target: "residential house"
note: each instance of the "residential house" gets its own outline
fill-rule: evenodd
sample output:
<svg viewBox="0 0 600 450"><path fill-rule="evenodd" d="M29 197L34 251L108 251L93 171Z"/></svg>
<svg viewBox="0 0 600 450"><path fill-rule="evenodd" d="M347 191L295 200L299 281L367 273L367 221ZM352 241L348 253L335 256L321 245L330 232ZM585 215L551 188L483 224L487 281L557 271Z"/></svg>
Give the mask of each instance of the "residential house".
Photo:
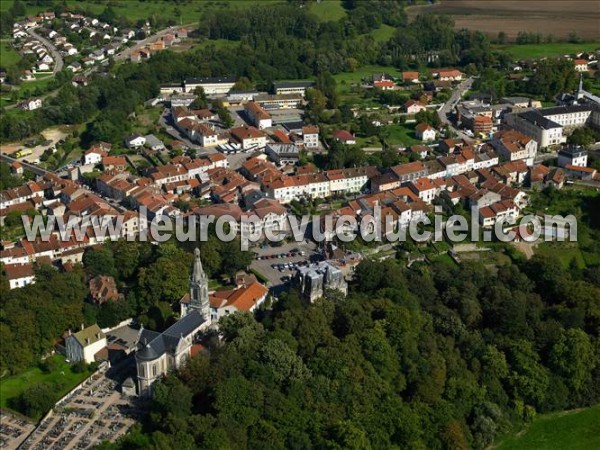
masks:
<svg viewBox="0 0 600 450"><path fill-rule="evenodd" d="M412 72L402 72L402 81L405 83L418 83L419 81L419 72L414 71Z"/></svg>
<svg viewBox="0 0 600 450"><path fill-rule="evenodd" d="M558 153L558 166L562 168L566 167L568 165L583 167L587 167L588 157L588 153L585 148L580 146L571 145L562 148Z"/></svg>
<svg viewBox="0 0 600 450"><path fill-rule="evenodd" d="M153 134L149 134L149 135L144 136L145 142L145 147L146 147L153 151L161 151L166 149L165 144Z"/></svg>
<svg viewBox="0 0 600 450"><path fill-rule="evenodd" d="M416 135L417 139L424 141L432 141L436 139L436 131L433 127L426 123L419 123L415 128Z"/></svg>
<svg viewBox="0 0 600 450"><path fill-rule="evenodd" d="M253 148L259 149L265 147L267 142L267 135L263 132L254 127L238 127L230 130L231 137L236 141L242 145L242 149L246 150Z"/></svg>
<svg viewBox="0 0 600 450"><path fill-rule="evenodd" d="M73 363L83 361L88 364L94 362L96 354L107 346L106 336L102 331L97 324L84 328L82 324L80 332L72 333L70 329L65 339L65 346L66 356L69 361Z"/></svg>
<svg viewBox="0 0 600 450"><path fill-rule="evenodd" d="M38 98L39 99L30 99L19 103L18 107L23 110L30 111L38 109L42 107L42 100Z"/></svg>
<svg viewBox="0 0 600 450"><path fill-rule="evenodd" d="M406 102L403 106L404 111L409 114L416 114L427 109L426 108L421 102L417 100L411 99Z"/></svg>
<svg viewBox="0 0 600 450"><path fill-rule="evenodd" d="M137 133L133 133L135 134L130 135L125 139L125 143L126 147L132 149L136 149L142 147L143 147L146 142L146 141L145 137Z"/></svg>
<svg viewBox="0 0 600 450"><path fill-rule="evenodd" d="M101 163L104 157L108 156L106 152L101 149L96 147L92 147L84 152L82 160L83 165L93 165Z"/></svg>
<svg viewBox="0 0 600 450"><path fill-rule="evenodd" d="M356 140L353 134L346 130L336 130L333 134L334 139L347 145L354 145L356 144Z"/></svg>
<svg viewBox="0 0 600 450"><path fill-rule="evenodd" d="M515 130L503 130L496 133L490 143L499 156L508 161L513 161L524 160L528 166L533 165L537 154L538 143L528 135L519 132Z"/></svg>
<svg viewBox="0 0 600 450"><path fill-rule="evenodd" d="M112 276L99 275L89 280L89 286L90 296L93 302L100 304L110 301L114 301L119 299L119 294L115 280Z"/></svg>
<svg viewBox="0 0 600 450"><path fill-rule="evenodd" d="M13 289L23 287L35 283L35 276L32 264L28 263L28 264L3 264L3 270L9 284L9 289Z"/></svg>
<svg viewBox="0 0 600 450"><path fill-rule="evenodd" d="M306 126L302 128L302 133L304 148L310 149L319 147L319 126Z"/></svg>
<svg viewBox="0 0 600 450"><path fill-rule="evenodd" d="M234 290L215 291L209 297L211 309L211 320L218 321L221 317L238 312L253 312L267 299L268 290L265 286L255 281L247 286L242 286Z"/></svg>

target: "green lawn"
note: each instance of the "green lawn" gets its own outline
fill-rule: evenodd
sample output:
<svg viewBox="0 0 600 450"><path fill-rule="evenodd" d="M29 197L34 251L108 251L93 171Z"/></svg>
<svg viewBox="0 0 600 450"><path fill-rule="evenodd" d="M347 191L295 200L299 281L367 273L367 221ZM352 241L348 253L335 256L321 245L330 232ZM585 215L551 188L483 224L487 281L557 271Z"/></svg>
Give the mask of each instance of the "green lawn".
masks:
<svg viewBox="0 0 600 450"><path fill-rule="evenodd" d="M393 145L401 145L408 146L418 144L422 142L416 138L415 131L416 123L409 123L402 125L396 125L396 124L387 126L386 129L388 133L388 136L386 140L388 144Z"/></svg>
<svg viewBox="0 0 600 450"><path fill-rule="evenodd" d="M341 0L324 0L319 3L315 2L311 3L310 7L310 11L316 15L320 21L338 21L346 16L346 10L343 8Z"/></svg>
<svg viewBox="0 0 600 450"><path fill-rule="evenodd" d="M511 45L506 45L496 46L496 48L506 51L512 55L516 59L520 59L549 57L553 57L587 51L592 51L600 48L600 42L594 42L590 43L582 43L578 44L570 43L547 43L543 44Z"/></svg>
<svg viewBox="0 0 600 450"><path fill-rule="evenodd" d="M387 41L394 36L397 28L384 24L383 23L380 27L370 32L370 35L378 42L383 42Z"/></svg>
<svg viewBox="0 0 600 450"><path fill-rule="evenodd" d="M600 448L600 404L587 409L556 413L540 416L523 432L504 440L497 446L495 450L588 450Z"/></svg>
<svg viewBox="0 0 600 450"><path fill-rule="evenodd" d="M71 366L67 363L62 355L55 355L51 357L54 362L55 366L54 370L50 373L45 373L38 367L31 368L20 374L0 379L0 408L7 408L11 400L18 397L25 389L33 384L40 383L48 383L56 387L57 395L57 399L61 398L83 380L91 374L88 370L81 373L76 373L71 370Z"/></svg>
<svg viewBox="0 0 600 450"><path fill-rule="evenodd" d="M0 43L0 67L4 68L8 68L16 64L20 61L21 57L19 53L13 48L9 44L8 40L2 40Z"/></svg>
<svg viewBox="0 0 600 450"><path fill-rule="evenodd" d="M347 103L357 106L366 107L371 107L380 106L377 101L370 99L366 99L360 94L354 91L353 84L360 84L365 77L369 77L375 74L387 73L395 77L400 77L400 72L391 66L368 65L357 68L354 72L349 72L339 73L333 76L337 82L337 90L342 100Z"/></svg>

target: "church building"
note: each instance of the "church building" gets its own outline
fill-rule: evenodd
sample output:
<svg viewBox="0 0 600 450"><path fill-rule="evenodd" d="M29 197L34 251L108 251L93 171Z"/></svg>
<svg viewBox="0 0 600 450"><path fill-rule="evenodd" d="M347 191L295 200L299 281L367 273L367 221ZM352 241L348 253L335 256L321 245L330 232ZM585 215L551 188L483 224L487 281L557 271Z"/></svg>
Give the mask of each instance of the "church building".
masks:
<svg viewBox="0 0 600 450"><path fill-rule="evenodd" d="M148 396L152 394L151 387L156 380L170 371L180 368L190 356L196 335L201 331L209 327L211 323L211 315L208 291L208 278L203 269L200 257L200 250L196 248L193 267L190 279L190 300L181 311L181 318L161 334L144 329L138 343L138 350L135 355L137 371L138 392L140 396Z"/></svg>

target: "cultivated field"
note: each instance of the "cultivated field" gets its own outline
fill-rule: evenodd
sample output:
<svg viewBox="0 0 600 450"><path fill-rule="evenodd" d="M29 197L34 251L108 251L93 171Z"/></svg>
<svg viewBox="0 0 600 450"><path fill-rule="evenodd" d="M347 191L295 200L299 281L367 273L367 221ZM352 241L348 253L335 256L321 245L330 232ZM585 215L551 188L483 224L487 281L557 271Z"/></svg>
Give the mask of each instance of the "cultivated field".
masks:
<svg viewBox="0 0 600 450"><path fill-rule="evenodd" d="M540 33L545 36L552 35L558 38L565 38L573 31L580 37L587 40L600 40L600 9L597 1L581 0L562 0L546 1L534 0L524 1L502 0L442 0L435 5L409 7L407 11L410 17L414 17L419 14L432 13L450 15L455 21L457 28L465 28L483 31L495 37L501 30L505 32L509 38L513 38L521 31Z"/></svg>

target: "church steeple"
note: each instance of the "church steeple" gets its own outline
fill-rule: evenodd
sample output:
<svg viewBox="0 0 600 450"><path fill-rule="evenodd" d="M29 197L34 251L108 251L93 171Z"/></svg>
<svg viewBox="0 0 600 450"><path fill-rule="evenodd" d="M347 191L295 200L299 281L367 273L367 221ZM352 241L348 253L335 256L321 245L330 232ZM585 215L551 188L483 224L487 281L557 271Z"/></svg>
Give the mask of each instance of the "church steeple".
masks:
<svg viewBox="0 0 600 450"><path fill-rule="evenodd" d="M583 73L580 73L580 77L578 89L576 98L579 100L583 98L584 96L583 81Z"/></svg>
<svg viewBox="0 0 600 450"><path fill-rule="evenodd" d="M200 312L206 321L210 322L211 318L208 291L208 278L203 270L199 248L196 248L194 252L194 262L190 280L190 304L189 308L197 310Z"/></svg>

